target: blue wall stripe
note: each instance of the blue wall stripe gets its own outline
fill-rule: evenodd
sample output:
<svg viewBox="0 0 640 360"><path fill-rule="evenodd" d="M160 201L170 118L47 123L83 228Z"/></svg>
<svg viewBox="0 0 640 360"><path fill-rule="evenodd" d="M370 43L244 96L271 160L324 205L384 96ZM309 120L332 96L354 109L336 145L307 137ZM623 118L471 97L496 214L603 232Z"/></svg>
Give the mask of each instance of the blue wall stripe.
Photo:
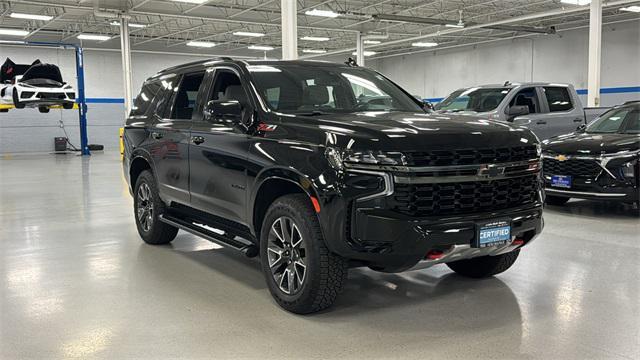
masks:
<svg viewBox="0 0 640 360"><path fill-rule="evenodd" d="M99 103L106 104L124 104L124 98L86 98L86 102L89 103L96 103L101 104Z"/></svg>

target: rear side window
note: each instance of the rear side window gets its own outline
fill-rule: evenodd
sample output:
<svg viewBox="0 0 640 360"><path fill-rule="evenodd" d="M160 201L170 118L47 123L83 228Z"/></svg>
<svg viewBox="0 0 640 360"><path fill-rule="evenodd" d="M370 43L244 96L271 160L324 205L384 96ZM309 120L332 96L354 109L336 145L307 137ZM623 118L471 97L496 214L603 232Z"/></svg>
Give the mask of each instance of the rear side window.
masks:
<svg viewBox="0 0 640 360"><path fill-rule="evenodd" d="M145 115L150 105L155 97L159 91L161 87L160 82L150 82L144 84L139 95L134 101L130 116L140 116Z"/></svg>
<svg viewBox="0 0 640 360"><path fill-rule="evenodd" d="M183 77L176 94L173 108L171 114L171 119L178 119L187 120L192 118L197 96L204 77L204 72L197 72L199 73L188 74Z"/></svg>
<svg viewBox="0 0 640 360"><path fill-rule="evenodd" d="M549 112L559 112L572 110L573 106L569 92L566 87L544 87L545 94L549 107Z"/></svg>

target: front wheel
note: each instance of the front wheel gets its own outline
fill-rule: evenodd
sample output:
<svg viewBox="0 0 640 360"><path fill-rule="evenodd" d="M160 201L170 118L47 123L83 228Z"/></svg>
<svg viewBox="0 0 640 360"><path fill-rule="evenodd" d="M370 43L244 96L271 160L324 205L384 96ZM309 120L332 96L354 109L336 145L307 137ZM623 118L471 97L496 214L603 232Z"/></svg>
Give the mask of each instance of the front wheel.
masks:
<svg viewBox="0 0 640 360"><path fill-rule="evenodd" d="M331 306L341 291L347 275L348 263L344 258L330 252L324 242L317 217L307 196L303 194L293 194L277 198L269 208L264 220L261 231L260 251L262 267L270 292L278 304L286 310L299 314L305 314L319 311Z"/></svg>
<svg viewBox="0 0 640 360"><path fill-rule="evenodd" d="M134 214L138 231L142 239L148 244L157 245L170 243L177 235L178 229L159 220L159 216L165 211L165 205L160 198L154 176L150 171L143 171L139 176L136 182L134 193Z"/></svg>
<svg viewBox="0 0 640 360"><path fill-rule="evenodd" d="M569 201L570 197L560 197L551 195L547 195L544 202L550 205L560 206L565 204Z"/></svg>
<svg viewBox="0 0 640 360"><path fill-rule="evenodd" d="M49 107L40 107L38 108L40 113L49 113L50 110Z"/></svg>
<svg viewBox="0 0 640 360"><path fill-rule="evenodd" d="M74 105L74 103L72 102L66 102L62 104L63 109L68 109L66 110L73 109Z"/></svg>
<svg viewBox="0 0 640 360"><path fill-rule="evenodd" d="M457 273L461 275L473 278L483 278L492 276L503 272L510 268L515 262L519 254L520 249L507 253L494 256L484 256L447 263L448 267Z"/></svg>

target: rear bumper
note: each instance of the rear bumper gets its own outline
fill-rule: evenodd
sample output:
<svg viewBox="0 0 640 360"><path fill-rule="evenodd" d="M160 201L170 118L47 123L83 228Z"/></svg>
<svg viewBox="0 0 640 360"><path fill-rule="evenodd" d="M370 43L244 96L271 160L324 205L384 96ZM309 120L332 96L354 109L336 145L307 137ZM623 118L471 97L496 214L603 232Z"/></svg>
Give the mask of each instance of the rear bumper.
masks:
<svg viewBox="0 0 640 360"><path fill-rule="evenodd" d="M354 209L348 249L343 248L340 255L350 259L360 261L371 267L388 272L399 272L413 267L418 264L430 266L439 263L486 255L492 255L512 251L531 242L543 229L542 207L540 203L526 207L509 209L500 211L442 218L412 218L389 211L377 209ZM473 247L476 235L477 224L492 219L511 219L512 241L503 246L480 249ZM431 251L437 251L442 255L437 259L427 259L426 255ZM518 245L512 244L513 239L518 239Z"/></svg>

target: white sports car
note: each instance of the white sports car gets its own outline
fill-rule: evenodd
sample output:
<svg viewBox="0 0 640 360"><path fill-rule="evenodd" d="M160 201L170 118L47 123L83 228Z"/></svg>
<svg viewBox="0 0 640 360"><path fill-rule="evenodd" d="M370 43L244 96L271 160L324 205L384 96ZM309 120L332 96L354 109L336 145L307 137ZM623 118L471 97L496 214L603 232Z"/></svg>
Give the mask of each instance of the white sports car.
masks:
<svg viewBox="0 0 640 360"><path fill-rule="evenodd" d="M8 57L1 70L0 104L13 105L19 109L27 107L38 107L40 112L49 112L49 106L56 105L61 105L64 109L69 109L73 108L75 100L75 91L72 86L63 82L59 68L55 65L42 63L37 59L32 65L25 65L15 64ZM8 111L6 108L0 111Z"/></svg>

